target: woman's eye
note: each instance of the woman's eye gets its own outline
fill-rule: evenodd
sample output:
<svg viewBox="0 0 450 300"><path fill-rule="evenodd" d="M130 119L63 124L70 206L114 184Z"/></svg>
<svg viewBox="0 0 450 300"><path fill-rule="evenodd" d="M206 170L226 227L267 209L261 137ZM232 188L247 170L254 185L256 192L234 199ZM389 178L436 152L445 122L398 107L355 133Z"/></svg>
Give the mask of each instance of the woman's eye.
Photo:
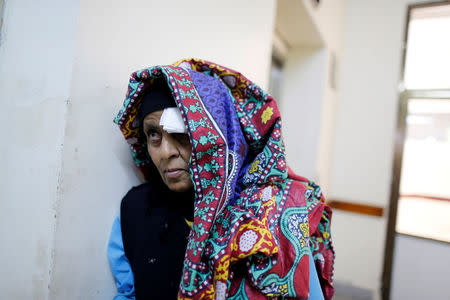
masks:
<svg viewBox="0 0 450 300"><path fill-rule="evenodd" d="M150 133L149 131L147 135L148 137L148 141L153 144L160 142L161 138L161 134L158 132L154 131L150 131Z"/></svg>
<svg viewBox="0 0 450 300"><path fill-rule="evenodd" d="M190 140L188 134L176 133L173 134L173 135L178 142L182 144L190 144Z"/></svg>

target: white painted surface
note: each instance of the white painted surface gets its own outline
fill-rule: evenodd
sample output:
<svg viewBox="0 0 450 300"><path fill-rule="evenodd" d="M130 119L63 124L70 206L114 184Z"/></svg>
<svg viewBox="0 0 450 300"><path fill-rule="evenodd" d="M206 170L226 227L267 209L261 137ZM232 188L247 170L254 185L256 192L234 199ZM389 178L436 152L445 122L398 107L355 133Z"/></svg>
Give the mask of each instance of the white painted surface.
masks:
<svg viewBox="0 0 450 300"><path fill-rule="evenodd" d="M0 230L1 243L0 252L0 288L3 299L47 299L52 260L51 256L57 207L57 184L60 171L62 145L64 141L64 131L66 104L69 97L69 91L78 8L78 1L61 1L44 0L40 1L5 1L0 48L0 98L2 109L3 128L0 149L0 163L2 167L0 183L0 209L1 213Z"/></svg>
<svg viewBox="0 0 450 300"><path fill-rule="evenodd" d="M275 32L291 47L305 46L318 47L323 46L323 39L319 32L317 27L311 15L306 8L304 2L295 0L277 0L277 6Z"/></svg>
<svg viewBox="0 0 450 300"><path fill-rule="evenodd" d="M402 235L397 234L395 242L393 273L391 285L391 300L401 300L406 299L410 300L429 299L449 299L448 285L450 276L450 246L449 244Z"/></svg>
<svg viewBox="0 0 450 300"><path fill-rule="evenodd" d="M327 52L326 59L324 79L323 94L320 115L317 119L320 129L316 138L317 147L316 160L317 180L325 194L328 197L332 191L330 184L333 158L332 154L334 146L337 114L338 114L340 81L340 66L342 62L344 28L344 22L347 15L346 7L348 5L346 0L335 0L331 1L321 1L320 5L315 5L313 1L303 1L305 8L308 12L316 26L324 42L324 46ZM335 57L335 71L332 75L331 60L332 55ZM336 88L332 88L330 84L331 76L335 76Z"/></svg>
<svg viewBox="0 0 450 300"><path fill-rule="evenodd" d="M178 1L120 1L81 1L70 102L68 109L62 173L61 200L58 206L59 215L55 243L55 262L51 286L51 299L111 299L115 290L106 257L106 246L113 219L118 212L121 198L131 186L139 183L140 179L133 165L128 147L112 120L122 103L130 73L140 68L157 64L168 64L185 57L195 57L204 58L236 69L264 87L267 87L274 13L274 1L198 1L194 2Z"/></svg>
<svg viewBox="0 0 450 300"><path fill-rule="evenodd" d="M372 217L338 210L334 210L333 213L331 229L336 254L335 267L335 280L341 284L345 284L370 290L376 298L379 292L378 288L381 281L381 277L382 265L384 257L384 240L387 222L385 218Z"/></svg>
<svg viewBox="0 0 450 300"><path fill-rule="evenodd" d="M284 40L289 47L287 54L290 58L285 63L284 77L286 82L282 86L281 95L284 141L288 144L287 151L290 166L297 172L319 183L326 194L328 193L331 164L331 151L333 144L338 101L337 91L329 85L331 55L335 55L337 64L339 66L342 44L342 29L345 6L345 1L338 0L325 2L316 7L309 1L282 0L278 2L277 9L276 31ZM296 126L303 130L295 132ZM307 116L304 111L308 111Z"/></svg>
<svg viewBox="0 0 450 300"><path fill-rule="evenodd" d="M303 48L301 49L291 49L288 53L284 69L284 77L281 96L283 123L283 137L286 147L286 155L288 164L295 172L312 180L318 180L317 167L318 139L320 132L320 120L324 98L324 89L326 78L325 72L326 68L326 50L319 48Z"/></svg>
<svg viewBox="0 0 450 300"><path fill-rule="evenodd" d="M303 4L316 26L323 40L329 49L335 51L339 54L343 43L342 36L343 32L344 20L346 16L346 12L347 0L320 1L322 2L316 6L313 1L303 0Z"/></svg>
<svg viewBox="0 0 450 300"><path fill-rule="evenodd" d="M113 218L118 211L121 198L131 185L139 183L139 175L133 167L129 151L112 119L122 102L129 74L134 70L151 65L170 63L182 57L201 57L235 68L263 87L267 87L273 20L275 12L274 1L231 1L225 2L198 1L194 4L181 1L81 1L73 71L71 75L78 7L78 1L48 1L22 3L6 1L0 48L0 97L7 126L0 149L0 161L3 167L0 195L2 246L0 250L2 269L0 287L3 296L13 299L47 299L47 285L50 285L50 299L110 299L114 293L113 281L106 260L106 243ZM307 4L321 34L327 49L316 52L318 60L325 68L310 68L314 78L328 77L329 51L336 51L340 67L339 104L336 92L329 89L325 80L311 85L325 90L312 90L323 102L315 107L322 110L320 125L308 126L306 130L319 131L319 145L314 153L305 154L317 157L317 171L303 171L300 161L298 173L318 178L323 187L329 172L330 187L324 190L329 196L384 206L388 204L397 96L396 88L400 71L401 46L407 1L364 1L348 0L346 11L343 2L327 1L314 10ZM336 280L377 291L381 279L386 220L335 211L332 224L336 254ZM345 11L345 19L342 61L340 55L339 16ZM53 231L57 227L54 243L55 258L52 264ZM57 184L60 171L62 184L58 191ZM61 172L61 143L64 147ZM333 122L337 110L337 127Z"/></svg>
<svg viewBox="0 0 450 300"><path fill-rule="evenodd" d="M338 112L335 141L333 152L330 197L360 203L366 203L387 207L389 198L393 147L393 135L395 127L397 100L396 86L400 72L401 47L406 13L406 5L397 1L364 1L348 0L347 5L344 29L343 54L341 64L340 102ZM386 218L378 219L335 211L332 225L336 252L336 279L357 286L376 291L380 288L386 225Z"/></svg>
<svg viewBox="0 0 450 300"><path fill-rule="evenodd" d="M371 1L349 0L347 4L344 29L343 54L341 62L339 104L335 139L332 157L332 168L330 182L329 198L333 198L381 206L388 209L393 157L393 145L397 113L398 94L397 87L399 80L401 64L402 44L408 4L413 1ZM370 217L358 216L335 211L332 224L336 253L336 279L357 286L379 292L381 282L386 226L386 216L375 220Z"/></svg>

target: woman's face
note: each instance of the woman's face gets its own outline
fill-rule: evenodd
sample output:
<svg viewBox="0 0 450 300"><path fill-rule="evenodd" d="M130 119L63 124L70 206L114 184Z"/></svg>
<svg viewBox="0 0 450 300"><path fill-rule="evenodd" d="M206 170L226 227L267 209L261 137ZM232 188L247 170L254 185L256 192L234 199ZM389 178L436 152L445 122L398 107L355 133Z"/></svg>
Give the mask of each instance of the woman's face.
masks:
<svg viewBox="0 0 450 300"><path fill-rule="evenodd" d="M187 134L177 133L166 133L159 124L163 110L159 110L146 115L143 121L143 129L147 139L147 150L154 164L157 168L163 181L171 191L182 192L189 190L193 185L189 173L189 161L192 150L190 141Z"/></svg>

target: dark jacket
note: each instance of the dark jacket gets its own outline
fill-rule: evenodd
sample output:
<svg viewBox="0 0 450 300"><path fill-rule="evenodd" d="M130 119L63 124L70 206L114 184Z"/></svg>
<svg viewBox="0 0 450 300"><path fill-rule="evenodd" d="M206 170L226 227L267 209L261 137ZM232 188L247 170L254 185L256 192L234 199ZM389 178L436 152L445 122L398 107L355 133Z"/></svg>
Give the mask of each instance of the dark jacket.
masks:
<svg viewBox="0 0 450 300"><path fill-rule="evenodd" d="M131 189L123 199L121 205L121 227L125 253L130 263L134 276L136 299L176 299L180 281L189 228L185 219L192 220L192 202L193 196L191 192L185 193L170 192L167 188L153 187L149 182Z"/></svg>

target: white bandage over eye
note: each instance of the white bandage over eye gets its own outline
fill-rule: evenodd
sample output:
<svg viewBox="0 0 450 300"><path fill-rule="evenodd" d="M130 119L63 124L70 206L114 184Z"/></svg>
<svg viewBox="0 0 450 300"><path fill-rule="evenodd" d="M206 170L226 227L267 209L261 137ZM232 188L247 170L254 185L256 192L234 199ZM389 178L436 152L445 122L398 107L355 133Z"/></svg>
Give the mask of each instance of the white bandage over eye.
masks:
<svg viewBox="0 0 450 300"><path fill-rule="evenodd" d="M169 133L187 133L187 130L183 121L182 115L177 107L175 107L165 108L161 116L160 121L160 126L163 126L163 130L164 130Z"/></svg>

